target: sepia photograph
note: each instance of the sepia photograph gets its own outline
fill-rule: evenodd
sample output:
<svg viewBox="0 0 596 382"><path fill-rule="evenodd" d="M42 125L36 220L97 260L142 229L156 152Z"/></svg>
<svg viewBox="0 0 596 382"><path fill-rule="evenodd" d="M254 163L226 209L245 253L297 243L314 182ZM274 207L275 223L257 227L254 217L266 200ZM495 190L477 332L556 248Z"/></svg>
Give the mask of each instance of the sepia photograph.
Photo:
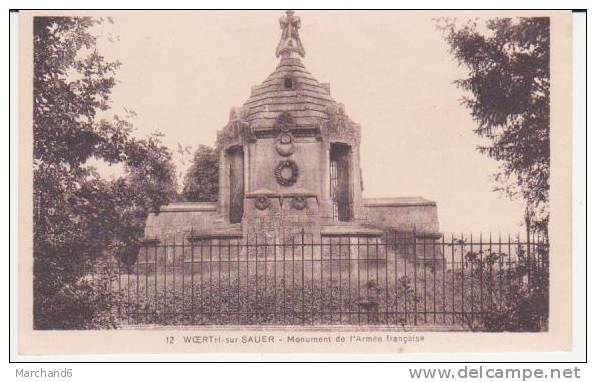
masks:
<svg viewBox="0 0 596 382"><path fill-rule="evenodd" d="M571 12L563 11L162 11L21 11L19 15L20 73L20 171L19 346L25 354L50 354L76 352L154 352L157 348L180 352L241 351L291 352L373 350L379 352L447 350L462 341L461 348L563 350L571 345ZM130 343L119 350L114 338Z"/></svg>

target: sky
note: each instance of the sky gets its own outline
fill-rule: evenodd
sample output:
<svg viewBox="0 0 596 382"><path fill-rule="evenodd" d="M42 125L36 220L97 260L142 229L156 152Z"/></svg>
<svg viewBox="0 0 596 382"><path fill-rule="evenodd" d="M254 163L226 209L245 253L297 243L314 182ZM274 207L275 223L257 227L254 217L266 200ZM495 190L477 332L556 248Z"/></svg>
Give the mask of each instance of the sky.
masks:
<svg viewBox="0 0 596 382"><path fill-rule="evenodd" d="M476 126L469 113L459 102L463 94L452 82L466 76L466 71L455 62L433 19L441 15L430 12L317 12L297 11L302 21L300 35L306 54L303 63L319 82L330 82L332 98L345 105L346 113L362 127L361 158L365 197L420 196L437 202L440 227L443 232L470 232L515 233L520 232L523 209L521 201L513 201L491 190L495 185L489 176L497 170L497 163L477 152L476 146L483 142L472 132ZM214 145L217 131L227 123L231 106L241 106L249 96L251 86L258 85L274 70L278 60L274 54L281 32L278 21L284 12L277 11L257 12L202 12L198 11L158 12L113 12L113 24L103 23L98 48L101 53L122 63L117 75L118 82L113 91L111 112L122 115L129 109L137 114L132 120L139 136L162 131L164 143L176 152L178 144L195 148L200 144Z"/></svg>

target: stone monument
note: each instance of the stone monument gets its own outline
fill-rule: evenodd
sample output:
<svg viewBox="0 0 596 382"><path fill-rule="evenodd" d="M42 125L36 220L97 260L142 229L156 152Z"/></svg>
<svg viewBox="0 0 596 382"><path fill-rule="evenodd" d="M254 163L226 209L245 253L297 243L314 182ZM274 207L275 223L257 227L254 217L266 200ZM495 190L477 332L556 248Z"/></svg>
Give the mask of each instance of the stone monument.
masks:
<svg viewBox="0 0 596 382"><path fill-rule="evenodd" d="M165 206L159 212L149 215L145 237L159 239L167 235L192 233L198 239L240 238L252 235L261 236L266 240L287 241L305 233L317 241L324 237L379 237L386 231L416 231L432 238L439 232L436 203L417 197L373 199L362 198L363 184L360 163L361 127L348 116L343 105L332 98L329 84L321 83L306 69L302 61L305 51L299 32L301 19L289 10L279 21L282 32L275 54L280 59L276 68L261 84L253 87L245 104L231 109L228 123L218 132L216 145L219 158L219 194L217 203L177 203Z"/></svg>

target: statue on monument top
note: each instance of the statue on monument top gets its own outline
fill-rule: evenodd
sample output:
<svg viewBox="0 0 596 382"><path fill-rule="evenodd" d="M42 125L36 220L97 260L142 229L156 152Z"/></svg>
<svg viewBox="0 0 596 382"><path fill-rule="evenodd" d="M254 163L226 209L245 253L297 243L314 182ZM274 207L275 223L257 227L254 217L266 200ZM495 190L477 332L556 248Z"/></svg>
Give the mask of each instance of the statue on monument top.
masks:
<svg viewBox="0 0 596 382"><path fill-rule="evenodd" d="M276 57L292 57L296 53L303 57L305 56L305 51L299 36L298 30L301 26L301 22L299 16L294 16L294 12L288 9L286 16L282 16L279 21L282 32L281 39L276 50Z"/></svg>

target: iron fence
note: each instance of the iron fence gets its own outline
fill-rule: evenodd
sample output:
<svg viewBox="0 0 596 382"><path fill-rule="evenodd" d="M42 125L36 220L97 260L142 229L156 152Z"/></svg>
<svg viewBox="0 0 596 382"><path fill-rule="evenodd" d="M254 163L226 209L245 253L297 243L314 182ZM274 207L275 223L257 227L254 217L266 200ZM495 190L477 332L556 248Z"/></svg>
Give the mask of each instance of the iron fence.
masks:
<svg viewBox="0 0 596 382"><path fill-rule="evenodd" d="M318 326L330 325L447 326L481 330L491 325L497 327L518 304L531 303L531 294L541 290L548 295L548 240L537 235L522 241L519 237L432 235L414 232L391 232L381 237L353 236L316 236L302 232L295 236L282 238L257 236L201 239L192 234L179 240L147 241L132 262L104 261L88 272L93 279L103 283L113 297L113 309L125 325L285 325ZM547 320L547 316L527 317L528 320Z"/></svg>

